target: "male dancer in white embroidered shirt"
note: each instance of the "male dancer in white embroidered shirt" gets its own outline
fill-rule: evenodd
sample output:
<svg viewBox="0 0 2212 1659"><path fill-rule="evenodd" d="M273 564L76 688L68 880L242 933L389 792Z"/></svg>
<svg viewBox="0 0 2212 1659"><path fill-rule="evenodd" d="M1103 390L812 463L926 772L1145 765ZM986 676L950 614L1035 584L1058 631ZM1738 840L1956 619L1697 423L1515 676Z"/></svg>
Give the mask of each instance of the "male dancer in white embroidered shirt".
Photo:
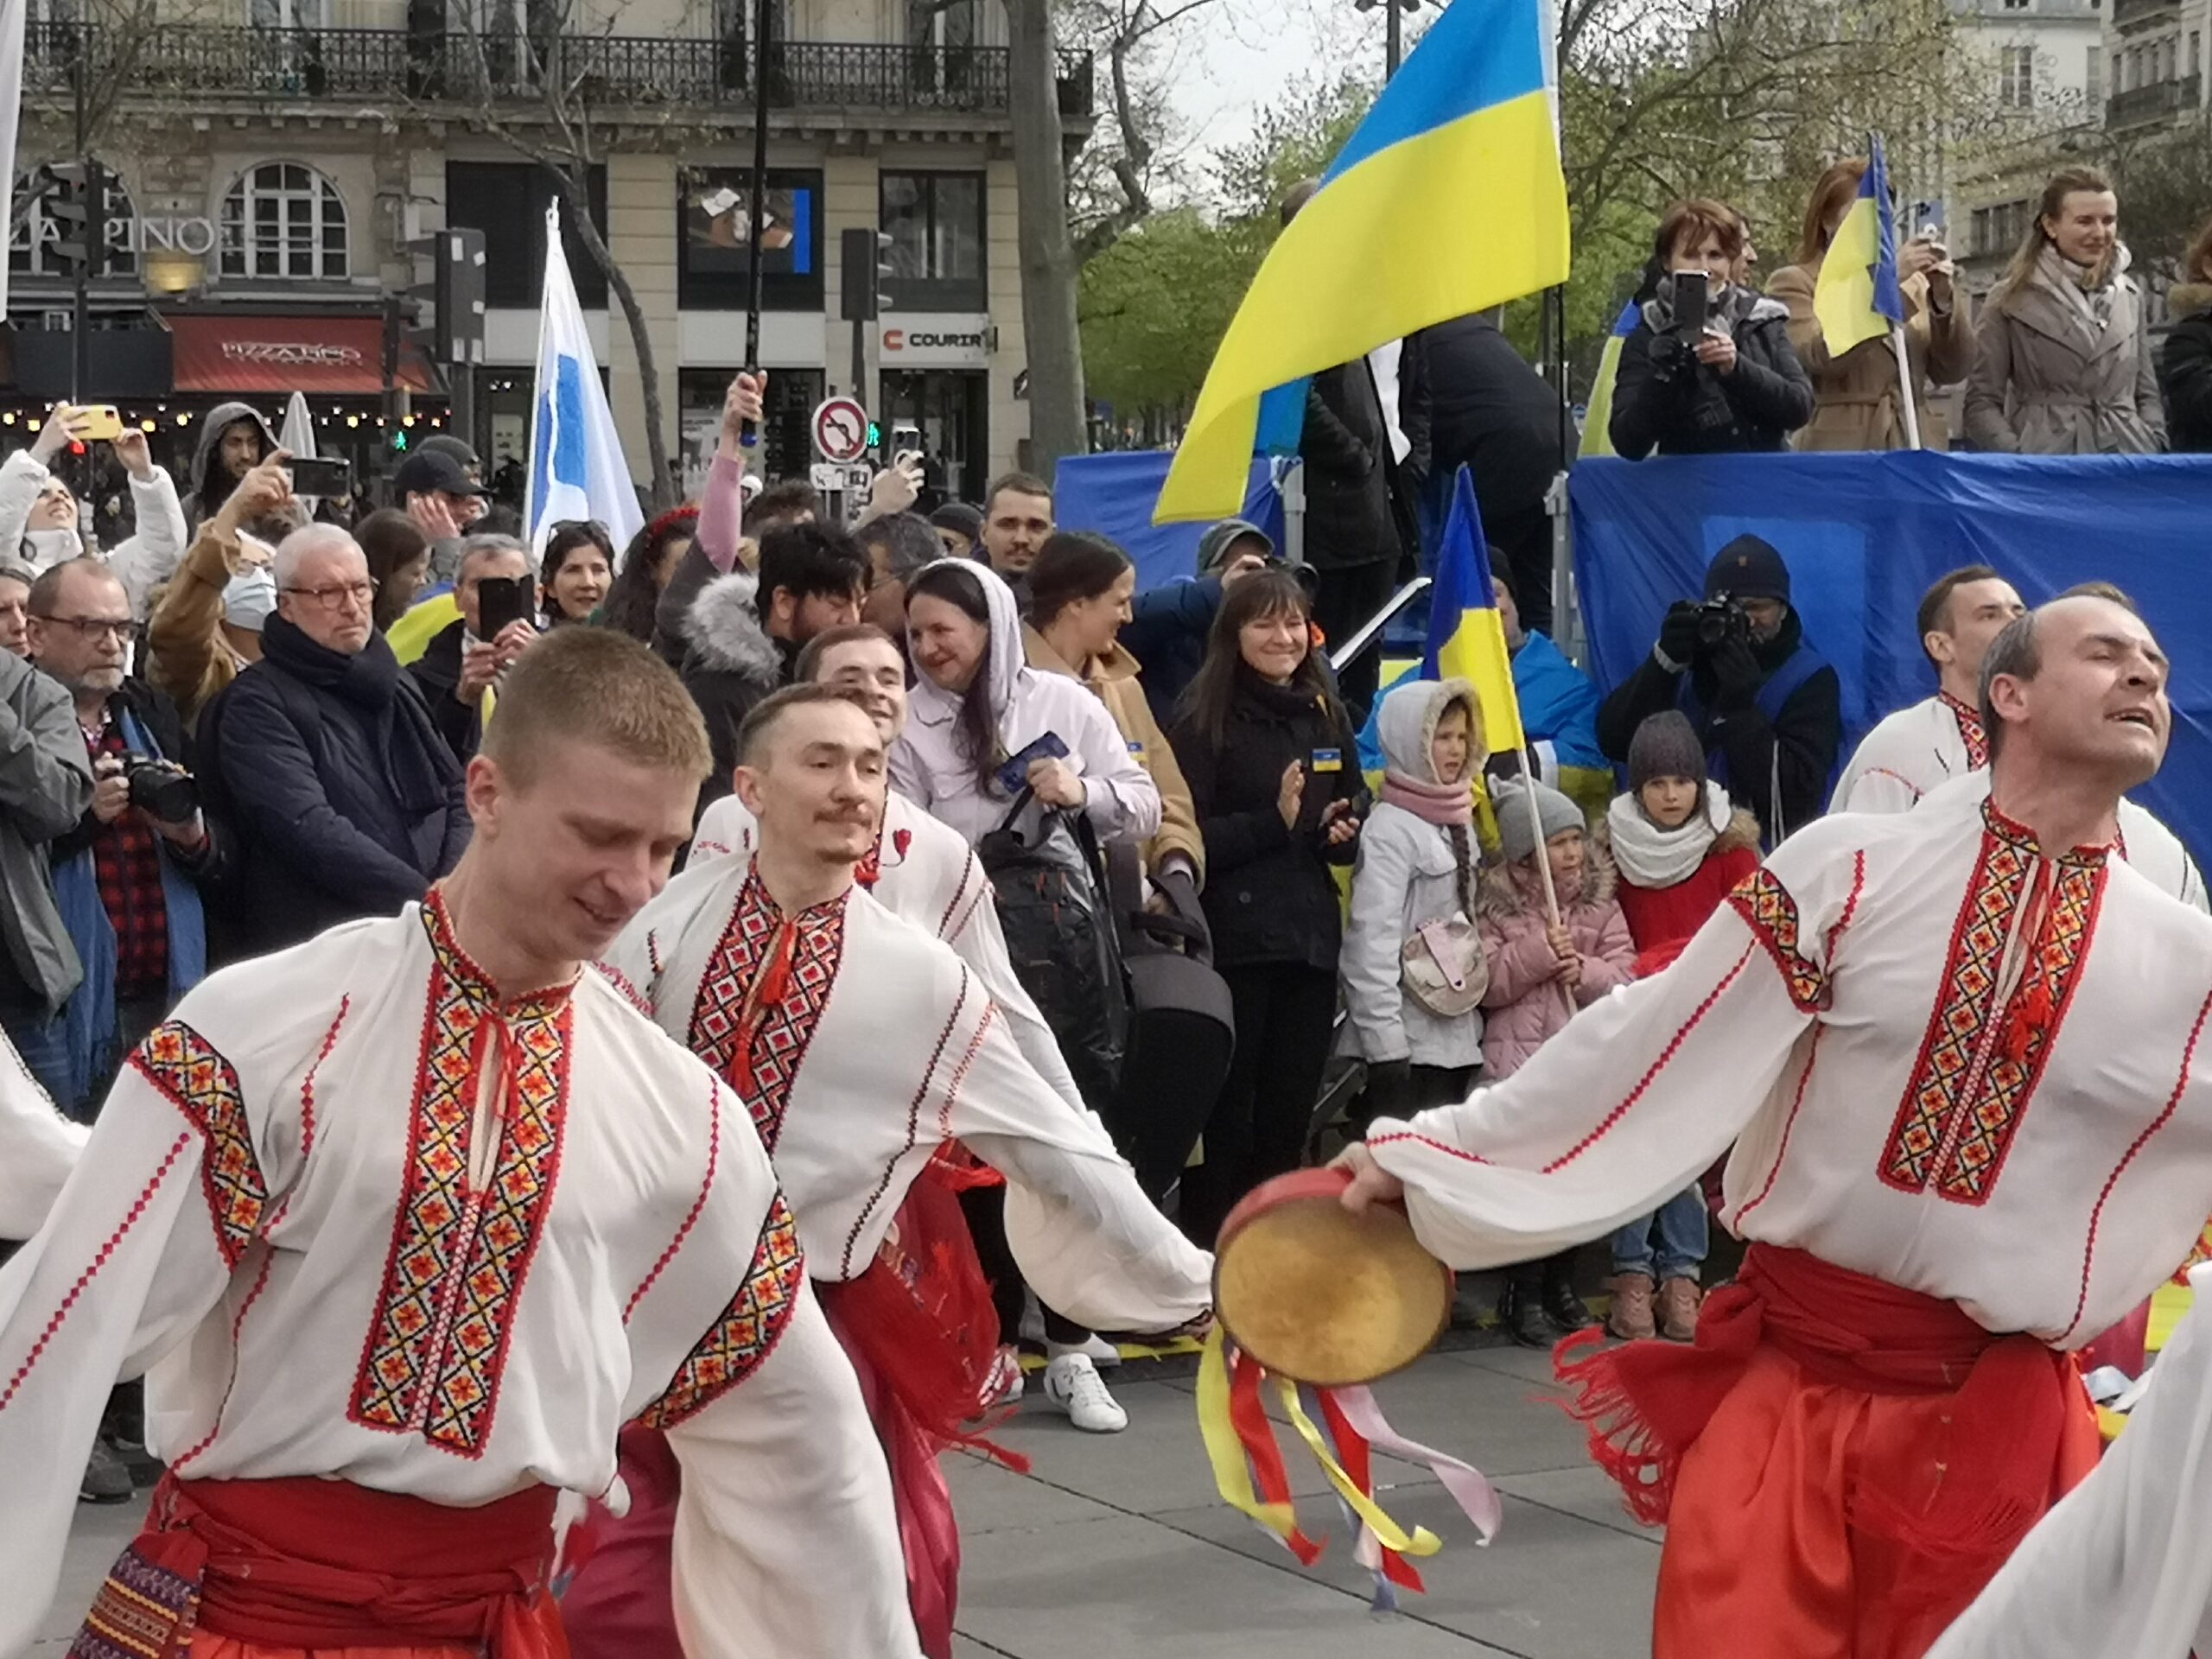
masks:
<svg viewBox="0 0 2212 1659"><path fill-rule="evenodd" d="M2171 729L2164 655L2132 611L2101 599L2070 598L2013 623L1988 652L1982 698L1994 749L1988 799L1936 797L1903 816L1840 815L1801 830L1707 922L1667 973L1613 994L1507 1082L1404 1123L1382 1120L1352 1154L1354 1205L1402 1195L1422 1241L1455 1266L1487 1268L1601 1235L1692 1177L1732 1143L1722 1219L1751 1243L1740 1282L1708 1300L1695 1347L1638 1343L1561 1363L1593 1426L1592 1450L1646 1518L1668 1520L1654 1631L1657 1659L1918 1659L2031 1524L2094 1460L2095 1430L2068 1353L2133 1307L2190 1248L2212 1178L2212 1083L2199 1068L2197 1042L2212 1012L2212 924L2111 856L2120 796L2156 772Z"/></svg>
<svg viewBox="0 0 2212 1659"><path fill-rule="evenodd" d="M701 721L671 671L620 635L577 628L553 636L518 660L467 785L476 840L429 901L213 976L151 1034L125 1071L46 1228L0 1274L1 1654L21 1653L35 1635L59 1571L78 1462L96 1427L104 1378L149 1367L149 1429L172 1473L87 1622L88 1652L187 1652L215 1659L356 1649L540 1659L564 1651L545 1582L556 1491L607 1492L622 1423L658 1423L690 1478L674 1542L677 1614L690 1658L915 1654L885 1470L852 1374L809 1290L794 1224L741 1102L583 968L664 880L709 760ZM364 1577L392 1589L364 1603Z"/></svg>
<svg viewBox="0 0 2212 1659"><path fill-rule="evenodd" d="M1008 1240L1039 1298L1096 1329L1160 1330L1191 1321L1211 1304L1210 1262L1147 1202L1098 1121L1061 1101L1027 1064L972 974L943 943L893 916L855 883L855 868L877 843L887 789L885 738L861 704L825 685L798 684L774 695L747 718L735 791L759 825L753 860L719 859L684 874L639 915L609 955L620 979L639 988L663 1029L684 1037L744 1097L780 1171L834 1324L855 1357L887 1448L910 1550L908 1570L925 1653L949 1651L957 1543L934 1452L976 1401L979 1363L957 1364L960 1338L973 1338L976 1318L912 1318L889 1331L912 1264L931 1253L908 1236L905 1201L928 1192L917 1180L955 1138L1007 1177ZM595 1594L594 1573L651 1574L636 1546L653 1519L636 1510L580 1577L575 1594ZM952 1290L953 1307L989 1305L970 1257L971 1291ZM668 1651L632 1634L626 1651L655 1659ZM910 1384L925 1363L950 1392Z"/></svg>
<svg viewBox="0 0 2212 1659"><path fill-rule="evenodd" d="M1939 672L1938 694L1885 717L1866 735L1847 764L1831 804L1834 811L1901 812L1940 788L1955 786L1986 792L1989 749L1979 701L1982 660L1991 643L2027 608L2011 583L1986 564L1957 569L1939 579L1923 596L1916 615L1923 650ZM2181 842L2154 815L2125 798L2119 804L2119 853L2164 892L2203 911L2209 906L2202 877ZM2118 600L2119 591L2101 584L2075 591Z"/></svg>

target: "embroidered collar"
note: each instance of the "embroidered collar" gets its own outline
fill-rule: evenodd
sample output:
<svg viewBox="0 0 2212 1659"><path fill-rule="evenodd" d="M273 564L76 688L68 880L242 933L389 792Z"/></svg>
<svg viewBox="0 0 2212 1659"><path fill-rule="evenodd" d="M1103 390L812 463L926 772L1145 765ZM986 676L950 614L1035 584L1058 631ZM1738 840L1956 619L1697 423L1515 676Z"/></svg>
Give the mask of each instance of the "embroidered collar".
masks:
<svg viewBox="0 0 2212 1659"><path fill-rule="evenodd" d="M472 1002L509 1017L547 1017L568 1001L582 972L581 966L567 982L539 990L511 1001L502 1000L491 976L470 957L456 940L442 885L434 887L420 907L420 915L435 957L448 979Z"/></svg>
<svg viewBox="0 0 2212 1659"><path fill-rule="evenodd" d="M737 902L740 910L763 913L772 924L792 923L804 931L817 930L842 912L852 888L848 888L831 898L791 915L785 913L760 880L756 865L750 865Z"/></svg>
<svg viewBox="0 0 2212 1659"><path fill-rule="evenodd" d="M1978 771L1988 766L1990 757L1986 729L1980 711L1946 691L1939 691L1938 701L1953 714L1967 751L1969 770Z"/></svg>
<svg viewBox="0 0 2212 1659"><path fill-rule="evenodd" d="M2052 857L2062 866L2100 869L2116 849L2114 844L2077 847L2058 855L2050 855L2038 845L2031 831L1996 808L1993 799L1986 799L1981 805L1986 827L1992 836L2029 854L2041 857Z"/></svg>

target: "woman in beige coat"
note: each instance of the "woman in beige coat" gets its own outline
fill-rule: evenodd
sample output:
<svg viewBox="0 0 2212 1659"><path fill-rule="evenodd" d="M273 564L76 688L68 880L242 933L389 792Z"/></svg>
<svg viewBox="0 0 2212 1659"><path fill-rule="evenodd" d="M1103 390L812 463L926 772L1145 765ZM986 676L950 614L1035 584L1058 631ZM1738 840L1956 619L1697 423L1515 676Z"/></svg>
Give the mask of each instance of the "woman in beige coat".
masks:
<svg viewBox="0 0 2212 1659"><path fill-rule="evenodd" d="M1774 272L1768 294L1789 306L1790 341L1813 382L1815 396L1815 418L1794 440L1800 451L1858 451L1907 448L1895 348L1887 338L1867 340L1839 357L1829 353L1813 305L1825 253L1859 192L1868 162L1853 157L1833 164L1814 187L1794 263ZM1926 398L1927 387L1958 384L1972 369L1974 340L1963 308L1955 304L1953 264L1942 244L1929 237L1901 243L1897 257L1907 314L1906 334L1923 448L1939 450L1948 448L1948 423Z"/></svg>
<svg viewBox="0 0 2212 1659"><path fill-rule="evenodd" d="M2063 170L2050 181L2021 248L1983 307L1978 327L1976 359L1965 404L1967 435L1978 449L2045 454L2159 453L2165 446L2164 416L2146 328L2145 296L2127 270L2130 257L2117 236L2117 200L2107 180L2092 169Z"/></svg>

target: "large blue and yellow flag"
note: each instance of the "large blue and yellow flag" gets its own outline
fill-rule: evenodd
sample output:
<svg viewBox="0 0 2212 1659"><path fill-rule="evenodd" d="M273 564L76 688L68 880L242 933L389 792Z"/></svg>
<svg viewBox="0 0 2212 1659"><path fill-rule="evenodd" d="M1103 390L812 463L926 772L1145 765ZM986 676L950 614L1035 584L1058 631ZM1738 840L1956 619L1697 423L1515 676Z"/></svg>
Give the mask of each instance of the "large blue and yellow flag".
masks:
<svg viewBox="0 0 2212 1659"><path fill-rule="evenodd" d="M1502 617L1497 607L1487 548L1469 467L1463 464L1457 473L1452 506L1438 554L1421 677L1463 679L1472 684L1479 702L1484 738L1490 753L1522 753L1526 744Z"/></svg>
<svg viewBox="0 0 2212 1659"><path fill-rule="evenodd" d="M1825 256L1815 289L1814 308L1829 353L1839 356L1866 340L1885 336L1906 317L1897 266L1897 245L1882 140L1876 135L1870 137L1869 162L1858 195L1838 227Z"/></svg>
<svg viewBox="0 0 2212 1659"><path fill-rule="evenodd" d="M1452 0L1391 80L1263 262L1213 361L1155 510L1156 522L1225 518L1240 511L1265 394L1427 327L1565 282L1569 266L1569 225L1554 107L1546 0Z"/></svg>

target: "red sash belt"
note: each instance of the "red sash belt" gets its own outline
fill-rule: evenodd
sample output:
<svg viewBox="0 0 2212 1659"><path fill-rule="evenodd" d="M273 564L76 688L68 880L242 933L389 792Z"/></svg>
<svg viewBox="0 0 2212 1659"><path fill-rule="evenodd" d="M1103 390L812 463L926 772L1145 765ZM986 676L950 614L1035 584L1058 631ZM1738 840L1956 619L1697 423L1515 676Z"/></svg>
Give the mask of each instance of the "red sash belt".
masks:
<svg viewBox="0 0 2212 1659"><path fill-rule="evenodd" d="M110 1598L109 1589L132 1590L149 1574L175 1592L159 1599L176 1614L167 1641L128 1651L187 1652L193 1630L271 1646L309 1649L480 1643L492 1659L565 1659L568 1650L548 1586L553 1553L554 1490L541 1485L480 1508L461 1509L320 1478L179 1481L170 1478L158 1490L143 1531L112 1574L86 1627L93 1635L111 1600L144 1613L144 1596Z"/></svg>
<svg viewBox="0 0 2212 1659"><path fill-rule="evenodd" d="M2069 1419L2084 1408L2074 1362L2028 1336L2000 1336L1980 1326L1954 1303L1891 1286L1792 1249L1752 1243L1736 1282L1707 1296L1693 1345L1645 1341L1584 1354L1602 1335L1582 1332L1560 1344L1554 1363L1573 1396L1567 1408L1589 1427L1592 1457L1621 1484L1632 1513L1649 1525L1665 1522L1679 1465L1764 1344L1779 1351L1800 1365L1808 1382L1884 1395L1954 1395L1943 1447L1932 1448L1925 1491L1860 1488L1838 1496L1853 1525L1904 1541L1926 1555L1976 1557L2008 1551L2050 1504L2054 1468Z"/></svg>

